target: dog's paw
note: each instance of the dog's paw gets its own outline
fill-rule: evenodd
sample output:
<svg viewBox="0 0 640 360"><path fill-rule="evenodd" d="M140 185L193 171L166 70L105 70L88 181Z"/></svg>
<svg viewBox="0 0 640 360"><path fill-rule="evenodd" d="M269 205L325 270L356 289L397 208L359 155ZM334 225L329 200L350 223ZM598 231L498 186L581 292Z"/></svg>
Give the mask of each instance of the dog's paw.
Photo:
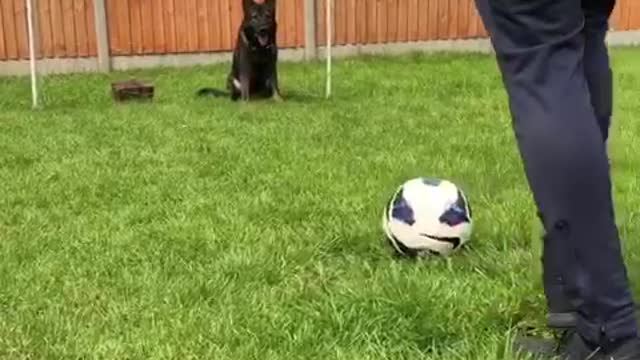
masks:
<svg viewBox="0 0 640 360"><path fill-rule="evenodd" d="M285 100L282 97L279 93L275 93L272 97L272 101L273 100L277 102L282 102Z"/></svg>

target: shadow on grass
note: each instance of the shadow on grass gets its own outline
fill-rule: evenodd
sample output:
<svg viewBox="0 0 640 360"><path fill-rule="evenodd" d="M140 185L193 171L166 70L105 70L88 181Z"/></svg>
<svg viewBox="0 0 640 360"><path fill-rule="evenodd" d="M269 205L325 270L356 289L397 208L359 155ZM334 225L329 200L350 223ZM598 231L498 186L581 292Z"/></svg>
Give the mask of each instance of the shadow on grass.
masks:
<svg viewBox="0 0 640 360"><path fill-rule="evenodd" d="M305 92L295 91L288 91L282 91L281 95L283 99L283 103L294 103L309 104L325 100L324 96L317 94L313 94ZM200 95L196 92L194 92L193 97L199 101L227 101L231 103L236 103L241 104L241 101L231 101L229 95ZM280 103L268 97L263 97L257 96L250 99L251 103L270 103L278 104Z"/></svg>

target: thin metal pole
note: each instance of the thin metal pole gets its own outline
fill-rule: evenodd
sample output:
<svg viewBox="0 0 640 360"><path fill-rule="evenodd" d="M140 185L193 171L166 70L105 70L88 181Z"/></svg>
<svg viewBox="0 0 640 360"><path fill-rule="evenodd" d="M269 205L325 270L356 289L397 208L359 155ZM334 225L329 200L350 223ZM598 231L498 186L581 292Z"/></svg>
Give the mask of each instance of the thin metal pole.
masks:
<svg viewBox="0 0 640 360"><path fill-rule="evenodd" d="M327 64L326 91L326 96L328 99L331 95L332 59L332 29L333 25L332 18L332 0L326 0L326 40L327 46L326 50Z"/></svg>
<svg viewBox="0 0 640 360"><path fill-rule="evenodd" d="M32 1L36 0L26 0L27 14L28 33L29 41L30 63L31 82L32 92L32 104L33 108L38 108L38 100L37 77L36 61L35 46L33 16Z"/></svg>

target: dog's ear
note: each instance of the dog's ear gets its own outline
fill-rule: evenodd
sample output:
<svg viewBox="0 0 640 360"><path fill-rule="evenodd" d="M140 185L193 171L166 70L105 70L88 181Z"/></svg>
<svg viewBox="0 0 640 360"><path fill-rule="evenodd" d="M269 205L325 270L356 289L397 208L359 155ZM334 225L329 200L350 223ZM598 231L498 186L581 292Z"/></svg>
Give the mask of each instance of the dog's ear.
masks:
<svg viewBox="0 0 640 360"><path fill-rule="evenodd" d="M276 0L264 0L264 4L268 7L272 9L271 10L275 12L276 8Z"/></svg>
<svg viewBox="0 0 640 360"><path fill-rule="evenodd" d="M243 2L243 10L245 14L249 14L248 13L251 8L255 3L255 0L242 0Z"/></svg>

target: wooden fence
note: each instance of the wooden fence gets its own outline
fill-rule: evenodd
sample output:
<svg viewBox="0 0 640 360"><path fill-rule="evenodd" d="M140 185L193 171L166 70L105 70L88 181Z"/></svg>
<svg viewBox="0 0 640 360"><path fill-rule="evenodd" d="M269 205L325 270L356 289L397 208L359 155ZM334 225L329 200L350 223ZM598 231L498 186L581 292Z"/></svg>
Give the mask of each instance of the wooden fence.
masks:
<svg viewBox="0 0 640 360"><path fill-rule="evenodd" d="M229 51L235 39L235 33L242 16L241 0L105 0L109 56L180 54ZM333 41L335 45L392 43L443 39L464 39L485 37L486 33L478 17L472 0L335 0L335 28ZM96 57L97 51L94 0L34 0L37 4L37 32L39 36L38 58L75 58ZM25 0L0 0L0 61L29 59ZM281 48L301 48L305 46L305 0L280 0L278 4L279 44ZM619 0L612 22L616 30L640 29L640 0ZM324 0L317 0L315 12L315 40L318 45L326 44Z"/></svg>

